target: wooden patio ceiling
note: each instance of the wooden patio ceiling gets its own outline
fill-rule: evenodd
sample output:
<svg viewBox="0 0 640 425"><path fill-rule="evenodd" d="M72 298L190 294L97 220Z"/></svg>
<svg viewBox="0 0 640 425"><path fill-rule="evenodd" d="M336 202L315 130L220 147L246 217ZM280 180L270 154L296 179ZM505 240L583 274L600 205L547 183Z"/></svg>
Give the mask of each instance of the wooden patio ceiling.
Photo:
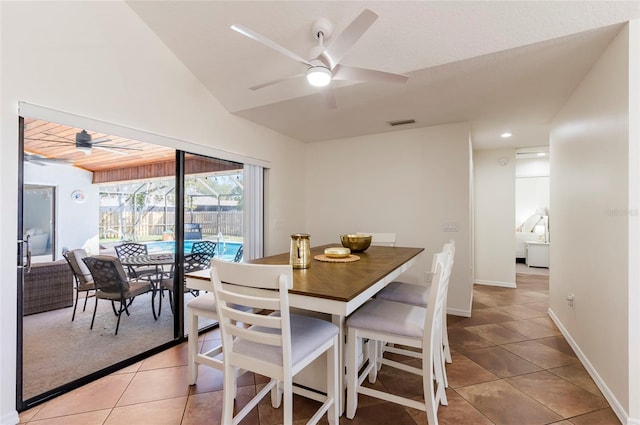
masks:
<svg viewBox="0 0 640 425"><path fill-rule="evenodd" d="M90 149L80 150L76 147L76 134L84 130L46 121L24 118L24 154L34 154L44 158L68 160L74 166L93 173L93 183L101 183L130 180L137 180L171 176L175 175L175 149L87 130L93 141L109 140L94 144ZM241 169L243 165L221 160L201 157L187 154L185 161L186 174L205 173ZM46 159L42 162L46 164Z"/></svg>

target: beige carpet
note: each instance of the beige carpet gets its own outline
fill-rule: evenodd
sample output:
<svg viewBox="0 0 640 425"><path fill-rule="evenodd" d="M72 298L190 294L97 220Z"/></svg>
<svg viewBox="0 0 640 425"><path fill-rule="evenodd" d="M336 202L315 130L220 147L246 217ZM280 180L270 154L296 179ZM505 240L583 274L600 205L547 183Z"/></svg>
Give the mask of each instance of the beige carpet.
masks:
<svg viewBox="0 0 640 425"><path fill-rule="evenodd" d="M122 315L118 335L114 335L117 318L112 311L110 303L100 299L93 330L89 329L95 300L90 298L86 311L82 313L82 305L79 303L75 321L71 321L72 307L28 316L24 317L23 399L27 400L47 391L156 347L173 339L173 316L170 309L167 296L163 299L162 313L156 322L153 318L150 301L150 294L145 294L136 298L130 308L130 316ZM192 295L186 294L185 301L192 299Z"/></svg>

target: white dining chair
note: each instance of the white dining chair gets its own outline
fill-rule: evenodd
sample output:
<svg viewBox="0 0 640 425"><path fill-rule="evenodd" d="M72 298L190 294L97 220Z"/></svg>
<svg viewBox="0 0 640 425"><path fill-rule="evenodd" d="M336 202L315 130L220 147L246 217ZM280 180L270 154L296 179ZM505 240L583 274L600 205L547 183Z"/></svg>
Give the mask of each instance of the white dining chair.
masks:
<svg viewBox="0 0 640 425"><path fill-rule="evenodd" d="M376 295L376 298L424 307L428 305L430 290L430 282L428 281L423 284L392 281ZM452 362L448 338L446 314L447 296L448 290L445 294L443 314L443 347L445 360L448 364ZM455 251L455 241L451 240L443 245L443 252L450 252L450 257L449 268L452 269L454 261ZM429 275L432 277L434 272L433 267L436 264L432 264L432 269Z"/></svg>
<svg viewBox="0 0 640 425"><path fill-rule="evenodd" d="M391 246L391 247L395 246L396 240L396 233L380 233L360 232L355 233L361 235L372 235L371 245L374 246Z"/></svg>
<svg viewBox="0 0 640 425"><path fill-rule="evenodd" d="M222 350L222 343L218 344L206 351L201 353L199 349L198 333L199 331L199 318L216 321L220 321L215 301L213 284L211 280L206 280L207 288L198 293L200 294L186 303L187 314L188 340L188 356L189 384L194 386L197 382L199 365L203 365L223 371ZM235 305L234 308L241 310L249 310L249 307ZM242 371L236 371L236 378L240 375Z"/></svg>
<svg viewBox="0 0 640 425"><path fill-rule="evenodd" d="M192 299L186 305L187 309L188 333L188 354L189 384L194 386L197 382L198 374L198 366L201 364L223 371L222 356L222 345L221 343L201 354L199 348L198 334L199 328L199 318L218 321L219 317L217 312L212 285L211 292L203 293Z"/></svg>
<svg viewBox="0 0 640 425"><path fill-rule="evenodd" d="M330 322L307 316L290 314L288 290L292 288L293 276L291 265L268 265L228 262L212 259L211 275L222 336L224 381L222 415L222 424L238 424L270 391L272 406L277 409L283 403L283 424L293 423L292 401L294 392L323 403L308 423L317 423L326 412L329 424L338 424L338 327ZM271 378L270 382L234 416L234 369L243 369ZM293 385L293 377L318 357L326 357L327 382L326 395ZM232 304L248 306L254 310L242 311L234 308ZM274 312L268 315L252 312L259 309ZM236 321L245 325L235 326Z"/></svg>
<svg viewBox="0 0 640 425"><path fill-rule="evenodd" d="M448 277L447 272L447 263L451 254L442 252L434 255L435 270L431 288L429 303L427 308L379 299L370 300L348 318L346 323L348 336L347 347L347 398L346 417L352 419L356 413L359 393L420 410L425 411L429 425L437 425L437 411L440 404L447 405L444 381L444 368L442 358L442 312ZM366 378L379 362L392 367L422 376L423 383L424 401L419 401L362 385ZM421 359L421 368L384 358L376 359L368 358L368 365L359 373L357 346L358 339L366 339L393 343L419 349L415 354ZM369 356L376 352L371 350Z"/></svg>

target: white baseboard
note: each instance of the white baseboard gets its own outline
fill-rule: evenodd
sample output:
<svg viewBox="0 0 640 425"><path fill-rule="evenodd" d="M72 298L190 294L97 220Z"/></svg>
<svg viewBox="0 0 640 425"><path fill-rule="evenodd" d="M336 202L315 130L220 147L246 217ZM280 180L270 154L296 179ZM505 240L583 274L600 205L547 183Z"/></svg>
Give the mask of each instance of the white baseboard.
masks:
<svg viewBox="0 0 640 425"><path fill-rule="evenodd" d="M447 314L458 316L467 317L471 317L471 311L458 309L448 308L447 309Z"/></svg>
<svg viewBox="0 0 640 425"><path fill-rule="evenodd" d="M562 324L559 319L549 307L548 314L576 354L583 365L610 405L612 409L622 424L631 425L640 425L640 420L630 418L625 410L603 380L567 330Z"/></svg>
<svg viewBox="0 0 640 425"><path fill-rule="evenodd" d="M494 286L510 288L515 288L517 287L515 282L492 281L486 280L475 280L474 283L480 285Z"/></svg>
<svg viewBox="0 0 640 425"><path fill-rule="evenodd" d="M5 425L14 425L19 423L19 417L18 412L14 410L14 411L8 413L4 415L0 418L0 424Z"/></svg>

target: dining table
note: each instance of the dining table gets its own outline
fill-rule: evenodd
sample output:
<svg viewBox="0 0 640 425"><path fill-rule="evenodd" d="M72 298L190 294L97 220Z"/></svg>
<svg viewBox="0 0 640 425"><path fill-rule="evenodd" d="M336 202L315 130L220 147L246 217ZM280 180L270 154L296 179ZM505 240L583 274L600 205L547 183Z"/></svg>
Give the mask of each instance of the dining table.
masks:
<svg viewBox="0 0 640 425"><path fill-rule="evenodd" d="M290 307L330 315L331 321L338 326L340 334L339 358L340 370L344 372L344 364L346 326L345 324L347 317L413 265L418 255L423 252L424 248L410 247L371 246L363 252L352 253L358 260L349 257L349 261L339 262L323 256L325 248L339 246L333 243L310 248L312 261L308 268L293 268L293 286L289 293ZM196 290L211 290L210 270L201 270L185 274L187 287ZM289 264L291 254L287 252L245 262L256 264ZM340 391L340 412L344 409L344 393ZM341 388L345 388L345 373L339 374Z"/></svg>

